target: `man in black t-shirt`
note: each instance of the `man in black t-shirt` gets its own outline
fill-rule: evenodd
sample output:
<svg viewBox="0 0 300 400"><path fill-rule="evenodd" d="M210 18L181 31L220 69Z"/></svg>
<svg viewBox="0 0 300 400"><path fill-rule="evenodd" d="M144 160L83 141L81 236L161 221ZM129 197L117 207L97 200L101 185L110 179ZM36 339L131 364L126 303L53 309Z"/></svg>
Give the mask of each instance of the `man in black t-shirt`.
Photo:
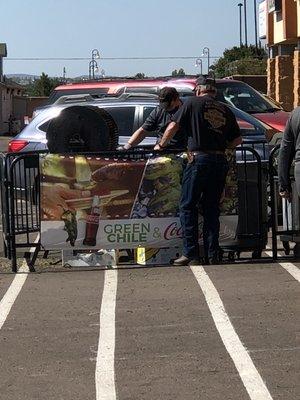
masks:
<svg viewBox="0 0 300 400"><path fill-rule="evenodd" d="M179 109L182 103L179 97L179 94L175 88L171 87L163 87L159 94L159 105L153 110L140 128L135 131L129 139L127 144L123 146L123 150L127 150L137 145L146 137L148 132L156 132L158 136L158 142L162 137L167 127L172 120L172 118ZM170 141L167 147L170 149L184 149L186 146L186 137L179 130Z"/></svg>
<svg viewBox="0 0 300 400"><path fill-rule="evenodd" d="M188 99L173 117L173 121L169 125L159 143L155 146L154 150L160 150L167 146L168 142L181 127L187 135L188 163L184 170L182 185L182 192L180 204L180 216L183 232L183 255L174 261L174 265L199 265L198 205L201 200L203 211L203 238L205 258L206 263L213 264L218 264L219 242L219 232L220 228L219 219L219 205L222 193L224 189L228 166L224 153L226 148L233 148L241 143L240 131L235 116L227 106L215 100L216 88L214 79L202 76L197 79L195 88L196 96Z"/></svg>

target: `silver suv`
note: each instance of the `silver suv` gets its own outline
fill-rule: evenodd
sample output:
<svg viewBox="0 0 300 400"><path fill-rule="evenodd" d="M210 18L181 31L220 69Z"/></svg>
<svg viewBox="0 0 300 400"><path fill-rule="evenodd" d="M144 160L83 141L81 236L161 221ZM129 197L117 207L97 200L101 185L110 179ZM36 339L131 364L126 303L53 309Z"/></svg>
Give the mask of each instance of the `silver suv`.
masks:
<svg viewBox="0 0 300 400"><path fill-rule="evenodd" d="M15 138L10 141L8 151L13 152L26 151L37 151L47 149L46 131L52 119L58 116L63 109L72 106L94 106L105 109L111 115L117 126L118 130L118 144L121 145L125 144L136 129L141 126L150 113L158 104L158 99L156 95L150 94L124 94L120 96L113 98L93 99L90 95L82 95L64 96L54 105L41 111ZM255 118L248 114L234 107L229 106L237 118L242 134L244 140L251 141L266 141L266 137L267 127ZM156 139L156 132L149 132L149 135L141 142L140 146L145 147L154 146Z"/></svg>

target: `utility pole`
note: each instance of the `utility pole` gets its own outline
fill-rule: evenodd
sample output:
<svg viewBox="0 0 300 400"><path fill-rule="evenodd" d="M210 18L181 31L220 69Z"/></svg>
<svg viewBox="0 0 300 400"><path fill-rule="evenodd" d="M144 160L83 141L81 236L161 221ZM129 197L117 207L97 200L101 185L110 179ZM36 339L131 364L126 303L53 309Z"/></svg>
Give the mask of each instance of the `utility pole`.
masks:
<svg viewBox="0 0 300 400"><path fill-rule="evenodd" d="M245 32L245 44L246 48L248 46L247 33L247 7L246 0L244 0L244 16Z"/></svg>
<svg viewBox="0 0 300 400"><path fill-rule="evenodd" d="M241 47L243 43L242 42L242 12L241 8L243 7L243 4L241 3L238 4L239 10L239 24L240 40L240 47Z"/></svg>
<svg viewBox="0 0 300 400"><path fill-rule="evenodd" d="M255 30L255 41L256 51L258 51L258 41L257 24L257 2L258 1L254 0L254 14Z"/></svg>

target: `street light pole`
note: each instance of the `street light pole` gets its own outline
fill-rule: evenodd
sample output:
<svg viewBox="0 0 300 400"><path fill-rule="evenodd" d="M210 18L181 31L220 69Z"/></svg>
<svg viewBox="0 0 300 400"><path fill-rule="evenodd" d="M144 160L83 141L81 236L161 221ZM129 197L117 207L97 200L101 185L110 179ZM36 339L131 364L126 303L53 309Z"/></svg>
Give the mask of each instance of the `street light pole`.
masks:
<svg viewBox="0 0 300 400"><path fill-rule="evenodd" d="M93 49L92 52L92 60L98 59L100 58L100 54L98 50L97 49Z"/></svg>
<svg viewBox="0 0 300 400"><path fill-rule="evenodd" d="M202 60L201 58L197 58L195 62L195 67L200 67L200 73L202 76L203 70Z"/></svg>
<svg viewBox="0 0 300 400"><path fill-rule="evenodd" d="M202 56L203 54L203 56L207 55L208 64L207 67L207 74L209 74L210 62L210 51L208 47L204 47L203 50Z"/></svg>
<svg viewBox="0 0 300 400"><path fill-rule="evenodd" d="M90 81L92 78L94 81L95 77L95 70L97 73L98 69L98 65L95 59L92 59L89 63L89 77Z"/></svg>
<svg viewBox="0 0 300 400"><path fill-rule="evenodd" d="M255 40L256 52L258 49L258 42L257 25L257 4L256 0L254 0L254 14L255 30Z"/></svg>
<svg viewBox="0 0 300 400"><path fill-rule="evenodd" d="M245 32L245 44L246 48L248 46L247 35L247 7L246 0L244 0L244 16Z"/></svg>
<svg viewBox="0 0 300 400"><path fill-rule="evenodd" d="M238 4L239 10L239 24L240 40L240 48L242 45L242 12L241 8L243 7L243 4L241 3Z"/></svg>
<svg viewBox="0 0 300 400"><path fill-rule="evenodd" d="M99 49L93 49L91 53L92 57L91 61L89 63L89 79L91 79L95 80L95 70L97 73L98 69L98 65L96 59L98 59L100 58L100 54L98 50Z"/></svg>

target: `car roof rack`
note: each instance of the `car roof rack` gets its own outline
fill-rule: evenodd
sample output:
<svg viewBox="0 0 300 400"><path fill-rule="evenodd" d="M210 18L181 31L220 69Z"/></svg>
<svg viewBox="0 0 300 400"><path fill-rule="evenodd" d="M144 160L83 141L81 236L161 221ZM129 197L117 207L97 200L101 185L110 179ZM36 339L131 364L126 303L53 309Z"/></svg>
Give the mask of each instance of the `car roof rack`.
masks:
<svg viewBox="0 0 300 400"><path fill-rule="evenodd" d="M139 92L129 93L131 92L127 93L122 93L119 97L118 95L118 100L122 100L133 99L138 98L138 99L142 98L147 99L158 99L158 94L147 93Z"/></svg>
<svg viewBox="0 0 300 400"><path fill-rule="evenodd" d="M80 94L68 95L62 96L56 100L53 104L54 105L60 105L70 103L84 102L88 102L95 101L95 99L88 93L84 94Z"/></svg>

